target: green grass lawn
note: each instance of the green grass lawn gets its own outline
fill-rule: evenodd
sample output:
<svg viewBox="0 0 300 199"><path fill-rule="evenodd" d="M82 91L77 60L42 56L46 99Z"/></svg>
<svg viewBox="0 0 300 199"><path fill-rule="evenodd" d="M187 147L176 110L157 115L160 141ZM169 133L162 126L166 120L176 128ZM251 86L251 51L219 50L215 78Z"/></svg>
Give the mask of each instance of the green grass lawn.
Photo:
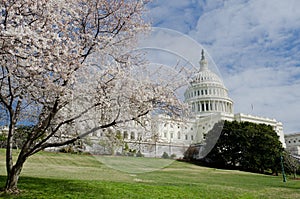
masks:
<svg viewBox="0 0 300 199"><path fill-rule="evenodd" d="M182 162L164 162L165 160L157 159L113 157L96 157L85 155L80 155L42 152L31 157L25 165L18 186L21 190L21 194L13 197L18 198L127 198L217 198L300 198L300 181L289 179L287 183L282 183L282 176L269 176L243 172L239 171L223 170L202 167ZM5 162L4 150L0 150L0 186L4 186L5 180ZM99 161L109 163L109 167ZM7 195L1 195L2 198L11 197ZM159 170L157 167L167 166Z"/></svg>

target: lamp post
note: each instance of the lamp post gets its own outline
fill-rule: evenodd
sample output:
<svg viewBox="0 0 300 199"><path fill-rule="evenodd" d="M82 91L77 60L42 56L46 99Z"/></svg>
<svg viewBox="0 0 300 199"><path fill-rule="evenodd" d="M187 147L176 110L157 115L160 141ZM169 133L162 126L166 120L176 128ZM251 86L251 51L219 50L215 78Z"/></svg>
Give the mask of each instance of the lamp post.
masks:
<svg viewBox="0 0 300 199"><path fill-rule="evenodd" d="M283 161L283 157L282 154L280 158L281 160L281 165L283 178L283 182L287 182L285 173L284 168Z"/></svg>

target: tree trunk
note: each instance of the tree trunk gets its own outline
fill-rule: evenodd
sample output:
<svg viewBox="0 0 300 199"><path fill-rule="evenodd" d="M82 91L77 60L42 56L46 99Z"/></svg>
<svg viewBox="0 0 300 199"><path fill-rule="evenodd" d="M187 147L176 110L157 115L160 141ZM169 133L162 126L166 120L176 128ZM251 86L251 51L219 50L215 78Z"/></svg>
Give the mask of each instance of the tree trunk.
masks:
<svg viewBox="0 0 300 199"><path fill-rule="evenodd" d="M6 163L7 177L6 184L4 189L6 192L10 192L15 193L13 192L18 192L17 185L18 180L24 163L27 157L23 155L22 152L19 155L17 161L15 165L13 163L13 153L12 155L13 147L13 138L15 134L15 128L20 111L22 103L22 98L21 96L18 100L16 107L14 112L13 107L9 107L10 121L9 129L7 137L6 158Z"/></svg>
<svg viewBox="0 0 300 199"><path fill-rule="evenodd" d="M16 189L16 183L14 187L12 183L13 179L14 173L13 171L15 170L13 164L12 149L13 151L13 139L15 127L15 122L11 121L9 128L7 140L6 153L6 163L7 179L6 184L4 190L10 192L15 190L12 189ZM14 181L17 182L17 181L16 177Z"/></svg>
<svg viewBox="0 0 300 199"><path fill-rule="evenodd" d="M13 192L18 192L17 184L18 182L19 176L21 172L23 165L24 162L20 163L20 162L18 163L12 167L12 169L7 174L7 178L5 187L5 191L8 192L15 193Z"/></svg>

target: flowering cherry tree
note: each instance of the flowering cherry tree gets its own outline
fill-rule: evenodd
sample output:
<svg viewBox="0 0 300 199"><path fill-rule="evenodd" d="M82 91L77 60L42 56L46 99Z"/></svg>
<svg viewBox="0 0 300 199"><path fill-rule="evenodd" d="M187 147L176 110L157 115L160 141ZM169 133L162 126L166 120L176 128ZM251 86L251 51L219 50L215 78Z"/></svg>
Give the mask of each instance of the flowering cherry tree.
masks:
<svg viewBox="0 0 300 199"><path fill-rule="evenodd" d="M0 104L2 124L8 125L6 156L7 179L4 191L17 191L17 182L24 163L28 157L48 147L57 147L72 143L93 132L113 126L127 121L136 120L157 108L168 111L176 111L179 103L174 96L174 87L170 85L161 85L146 78L140 78L140 66L146 64L138 51L132 51L135 46L138 33L147 30L148 24L144 22L142 16L146 1L140 0L71 0L1 0L0 5ZM22 142L22 146L15 161L12 156L13 140L17 126L24 123L30 126Z"/></svg>

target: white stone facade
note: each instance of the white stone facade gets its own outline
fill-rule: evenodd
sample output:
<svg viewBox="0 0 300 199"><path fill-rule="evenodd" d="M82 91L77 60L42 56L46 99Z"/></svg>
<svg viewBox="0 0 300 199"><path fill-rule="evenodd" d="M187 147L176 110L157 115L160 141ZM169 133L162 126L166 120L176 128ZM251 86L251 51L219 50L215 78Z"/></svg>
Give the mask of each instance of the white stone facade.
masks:
<svg viewBox="0 0 300 199"><path fill-rule="evenodd" d="M200 70L191 78L190 85L186 90L184 94L185 102L189 105L192 115L190 118L182 119L178 119L163 115L159 115L152 118L149 123L142 127L136 123L131 123L126 127L119 128L118 131L122 138L122 143L127 143L129 147L142 152L145 156L156 157L160 157L165 151L170 155L175 154L177 158L183 157L183 154L188 147L192 144L196 144L203 143L206 135L218 121L222 120L243 122L246 121L261 124L271 125L278 135L281 142L285 148L285 144L282 123L272 119L249 115L240 113L234 114L233 107L233 102L228 95L228 91L219 77L208 68L208 64L202 50L202 56L200 62ZM99 135L95 135L90 138L93 140L107 140L102 131ZM117 151L121 153L124 147L120 145Z"/></svg>
<svg viewBox="0 0 300 199"><path fill-rule="evenodd" d="M300 158L300 131L299 133L289 134L285 135L286 147L287 150L292 154L296 156L299 156Z"/></svg>

